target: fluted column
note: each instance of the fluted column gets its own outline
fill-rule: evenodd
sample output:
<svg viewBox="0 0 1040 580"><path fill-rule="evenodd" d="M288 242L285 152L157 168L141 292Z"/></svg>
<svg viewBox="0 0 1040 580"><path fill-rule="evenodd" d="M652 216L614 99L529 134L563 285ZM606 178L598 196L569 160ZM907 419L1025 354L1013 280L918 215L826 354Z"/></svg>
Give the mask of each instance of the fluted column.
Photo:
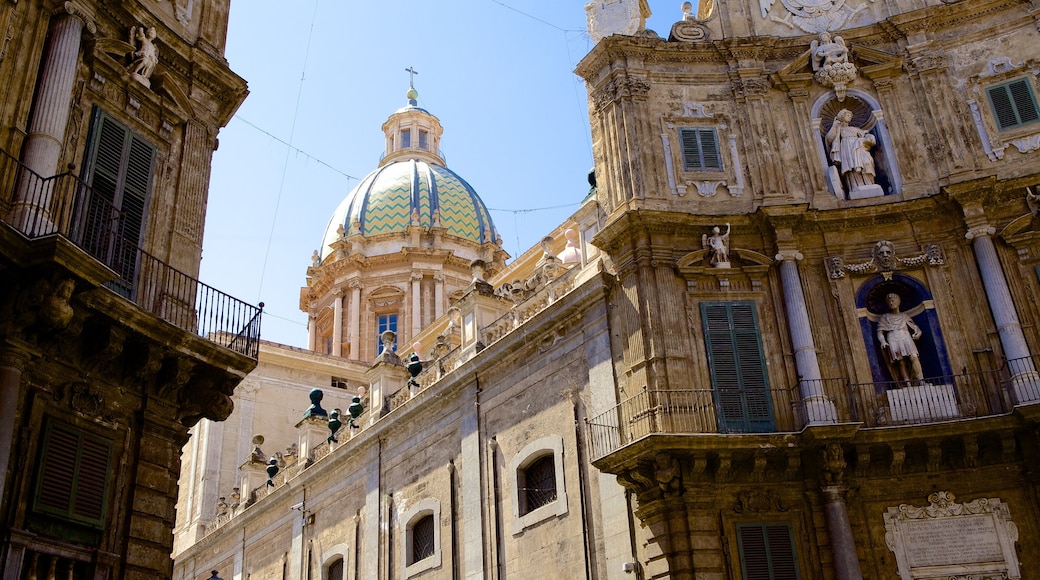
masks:
<svg viewBox="0 0 1040 580"><path fill-rule="evenodd" d="M1006 279L1002 270L992 239L996 229L990 226L970 228L965 237L971 240L985 291L1005 356L1012 374L1012 388L1017 402L1040 401L1040 384L1017 314Z"/></svg>
<svg viewBox="0 0 1040 580"><path fill-rule="evenodd" d="M800 260L804 256L795 250L782 250L775 256L780 263L780 273L789 328L799 380L799 387L807 424L833 423L837 421L835 406L824 394L820 370L805 299L796 260Z"/></svg>
<svg viewBox="0 0 1040 580"><path fill-rule="evenodd" d="M331 354L335 356L342 356L342 340L343 318L343 295L338 291L333 300L334 308L333 337L332 338L332 350Z"/></svg>
<svg viewBox="0 0 1040 580"><path fill-rule="evenodd" d="M350 356L351 360L359 360L361 355L360 320L360 308L361 286L360 281L352 280L349 285L351 292L349 308L349 322Z"/></svg>
<svg viewBox="0 0 1040 580"><path fill-rule="evenodd" d="M411 276L411 301L412 305L411 320L411 333L408 340L412 340L420 333L422 325L421 308L421 282L424 276L419 272L413 272Z"/></svg>
<svg viewBox="0 0 1040 580"><path fill-rule="evenodd" d="M56 16L52 22L44 60L37 86L37 95L25 143L23 162L27 168L44 178L53 176L57 171L68 121L83 29L86 24L70 2L66 2L64 12ZM54 231L50 213L52 184L48 183L41 187L26 175L21 181L15 196L14 223L24 231L35 234Z"/></svg>
<svg viewBox="0 0 1040 580"><path fill-rule="evenodd" d="M16 423L15 419L17 411L22 372L29 359L28 354L22 351L8 348L3 348L0 352L0 501L6 496L6 489L7 473L11 454L14 444L14 430Z"/></svg>

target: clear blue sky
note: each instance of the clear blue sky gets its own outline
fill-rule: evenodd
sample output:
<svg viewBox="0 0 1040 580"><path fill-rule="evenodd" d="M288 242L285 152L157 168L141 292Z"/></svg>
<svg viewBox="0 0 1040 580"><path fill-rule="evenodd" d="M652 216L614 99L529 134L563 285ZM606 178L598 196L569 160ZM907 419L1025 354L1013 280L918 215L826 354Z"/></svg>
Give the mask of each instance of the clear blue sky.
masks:
<svg viewBox="0 0 1040 580"><path fill-rule="evenodd" d="M232 69L249 82L250 95L220 136L214 159L200 280L243 300L266 303L262 338L297 346L306 346L306 317L297 307L307 268L335 207L376 166L385 146L381 125L392 112L406 104L407 67L415 67L419 104L440 119L445 131L441 142L447 165L468 181L488 205L509 254L518 256L575 211L588 190L586 175L592 164L586 89L572 70L590 49L583 2L572 0L381 0L377 2L310 0L289 3L266 0L236 0L232 3L226 55ZM671 23L681 17L678 0L673 6L651 1L655 14L647 26L666 38Z"/></svg>

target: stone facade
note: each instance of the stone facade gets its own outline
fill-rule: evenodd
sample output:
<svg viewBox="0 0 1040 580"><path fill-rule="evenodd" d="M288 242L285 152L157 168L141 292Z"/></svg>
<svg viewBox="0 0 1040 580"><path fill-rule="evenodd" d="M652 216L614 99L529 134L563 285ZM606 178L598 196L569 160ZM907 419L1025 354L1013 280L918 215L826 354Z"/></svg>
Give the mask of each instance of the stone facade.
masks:
<svg viewBox="0 0 1040 580"><path fill-rule="evenodd" d="M230 414L232 389L256 364L260 311L195 281L199 266L211 157L218 133L247 94L245 82L230 71L223 55L228 6L227 1L118 3L33 1L5 3L0 9L0 80L0 313L0 514L5 532L0 541L0 565L6 578L156 578L170 575L180 450L187 440L188 428L204 417L220 421Z"/></svg>
<svg viewBox="0 0 1040 580"><path fill-rule="evenodd" d="M423 370L412 379L397 354L367 361L365 408L358 430L264 485L256 500L177 555L175 579L199 577L210 569L238 578L580 577L601 578L1022 578L1040 567L1038 501L1038 277L1039 108L1036 58L1038 5L1027 0L849 2L718 0L687 9L665 39L643 28L646 4L632 1L587 6L600 40L576 69L588 86L595 167L593 196L546 241L452 301L458 315L439 318L416 335ZM527 512L527 482L547 456L554 459L553 499ZM578 264L561 266L565 228L579 232ZM319 424L297 417L297 437L314 437ZM416 550L417 536L432 547Z"/></svg>

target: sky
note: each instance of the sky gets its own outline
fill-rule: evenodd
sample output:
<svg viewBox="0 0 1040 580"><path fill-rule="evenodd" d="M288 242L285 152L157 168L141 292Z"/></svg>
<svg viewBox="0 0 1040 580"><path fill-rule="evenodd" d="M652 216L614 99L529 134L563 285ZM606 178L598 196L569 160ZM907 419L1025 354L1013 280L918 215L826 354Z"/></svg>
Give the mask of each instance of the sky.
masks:
<svg viewBox="0 0 1040 580"><path fill-rule="evenodd" d="M266 0L234 0L231 7L226 56L233 71L248 81L250 94L219 136L219 148L214 152L200 280L243 301L265 303L261 338L300 347L306 347L306 315L298 309L300 289L306 282L306 270L336 207L377 164L385 148L381 127L391 113L405 105L411 66L420 106L439 118L444 130L440 145L448 167L470 182L488 207L508 253L516 258L575 212L588 191L587 174L593 165L586 88L573 70L591 48L582 0L410 0L299 0L289 3ZM666 38L672 22L681 18L680 3L650 2L655 13L646 26Z"/></svg>

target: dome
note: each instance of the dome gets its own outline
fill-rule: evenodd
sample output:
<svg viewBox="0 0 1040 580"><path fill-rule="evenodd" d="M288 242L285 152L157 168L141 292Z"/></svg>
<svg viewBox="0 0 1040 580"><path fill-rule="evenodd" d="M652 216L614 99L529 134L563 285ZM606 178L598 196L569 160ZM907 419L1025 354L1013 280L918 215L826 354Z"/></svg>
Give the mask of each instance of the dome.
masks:
<svg viewBox="0 0 1040 580"><path fill-rule="evenodd" d="M486 207L473 188L461 177L446 167L420 160L410 159L386 164L366 176L343 201L335 211L324 234L321 255L322 259L332 252L329 245L338 239L340 226L347 236L359 234L366 237L397 233L406 233L409 226L416 225L424 228L443 227L446 234L478 244L495 241L499 237Z"/></svg>

